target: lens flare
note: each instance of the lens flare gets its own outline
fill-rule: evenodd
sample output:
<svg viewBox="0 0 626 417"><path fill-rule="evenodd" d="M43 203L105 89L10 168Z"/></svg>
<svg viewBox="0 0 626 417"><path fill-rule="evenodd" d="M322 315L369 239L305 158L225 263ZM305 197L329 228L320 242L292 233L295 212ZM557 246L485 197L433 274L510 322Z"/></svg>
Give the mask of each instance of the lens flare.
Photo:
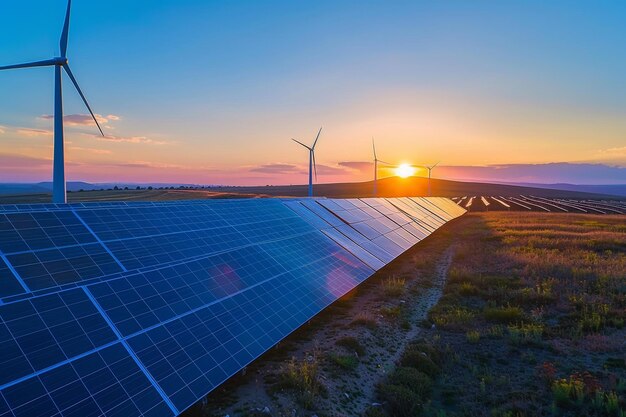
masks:
<svg viewBox="0 0 626 417"><path fill-rule="evenodd" d="M398 177L405 178L412 176L415 174L415 168L411 166L408 164L401 164L395 169L395 173Z"/></svg>

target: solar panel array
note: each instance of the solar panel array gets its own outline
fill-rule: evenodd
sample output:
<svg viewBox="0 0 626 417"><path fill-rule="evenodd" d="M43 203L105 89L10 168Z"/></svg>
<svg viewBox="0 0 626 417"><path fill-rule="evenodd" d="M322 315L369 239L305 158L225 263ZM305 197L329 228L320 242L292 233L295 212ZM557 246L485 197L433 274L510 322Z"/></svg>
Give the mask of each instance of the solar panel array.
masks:
<svg viewBox="0 0 626 417"><path fill-rule="evenodd" d="M447 198L421 198L321 199L284 199L216 200L175 202L0 206L0 415L21 416L170 416L179 414L333 302L448 221L466 212Z"/></svg>

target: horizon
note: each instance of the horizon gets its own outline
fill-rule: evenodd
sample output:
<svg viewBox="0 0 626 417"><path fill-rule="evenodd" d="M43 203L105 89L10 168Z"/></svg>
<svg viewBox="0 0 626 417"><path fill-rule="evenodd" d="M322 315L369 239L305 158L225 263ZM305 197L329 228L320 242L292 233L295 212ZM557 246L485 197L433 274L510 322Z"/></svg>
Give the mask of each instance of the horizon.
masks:
<svg viewBox="0 0 626 417"><path fill-rule="evenodd" d="M400 1L392 7L367 2L356 10L350 2L338 4L327 2L297 6L284 2L207 5L198 0L127 3L115 0L103 8L94 3L74 2L68 55L78 79L107 135L101 139L76 94L64 78L67 181L152 183L157 182L235 185L298 184L306 182L307 154L289 139L311 141L320 125L324 126L317 152L319 183L371 181L372 175L371 136L375 137L380 158L396 164L430 164L443 161L433 172L435 178L467 181L537 183L626 184L626 121L626 88L620 78L626 68L626 54L614 40L626 37L621 21L626 9L622 4L573 2L506 4L416 4ZM52 70L43 68L0 73L0 182L47 182L52 178ZM21 40L3 48L0 66L57 55L65 1L14 3L4 13L12 18L0 28L0 36Z"/></svg>

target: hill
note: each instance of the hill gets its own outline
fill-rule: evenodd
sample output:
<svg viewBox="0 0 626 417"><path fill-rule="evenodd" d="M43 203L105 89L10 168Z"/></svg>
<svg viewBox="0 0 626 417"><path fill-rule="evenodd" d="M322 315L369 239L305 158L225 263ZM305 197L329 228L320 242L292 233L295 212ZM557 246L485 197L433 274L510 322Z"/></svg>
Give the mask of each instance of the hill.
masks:
<svg viewBox="0 0 626 417"><path fill-rule="evenodd" d="M431 179L431 195L444 197L488 195L505 196L531 195L549 198L596 199L619 199L624 197L602 193L593 193L570 190L563 190L500 184L466 182L435 179ZM388 177L378 181L378 196L386 197L411 196L423 196L428 195L428 179L420 177L410 177L405 179L397 177ZM362 197L373 196L373 181L358 183L315 184L314 189L314 195L339 198ZM262 194L274 196L307 196L307 185L292 185L290 186L227 187L212 187L208 190L219 190L223 192L243 192L253 194Z"/></svg>

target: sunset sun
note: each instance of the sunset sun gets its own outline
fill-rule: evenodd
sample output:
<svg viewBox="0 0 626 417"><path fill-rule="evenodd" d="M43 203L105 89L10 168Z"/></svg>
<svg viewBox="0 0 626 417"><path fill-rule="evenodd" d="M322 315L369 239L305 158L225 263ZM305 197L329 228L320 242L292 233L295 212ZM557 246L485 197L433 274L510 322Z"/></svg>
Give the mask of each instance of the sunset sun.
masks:
<svg viewBox="0 0 626 417"><path fill-rule="evenodd" d="M402 178L406 178L414 175L416 169L408 164L402 164L395 168L395 175Z"/></svg>

